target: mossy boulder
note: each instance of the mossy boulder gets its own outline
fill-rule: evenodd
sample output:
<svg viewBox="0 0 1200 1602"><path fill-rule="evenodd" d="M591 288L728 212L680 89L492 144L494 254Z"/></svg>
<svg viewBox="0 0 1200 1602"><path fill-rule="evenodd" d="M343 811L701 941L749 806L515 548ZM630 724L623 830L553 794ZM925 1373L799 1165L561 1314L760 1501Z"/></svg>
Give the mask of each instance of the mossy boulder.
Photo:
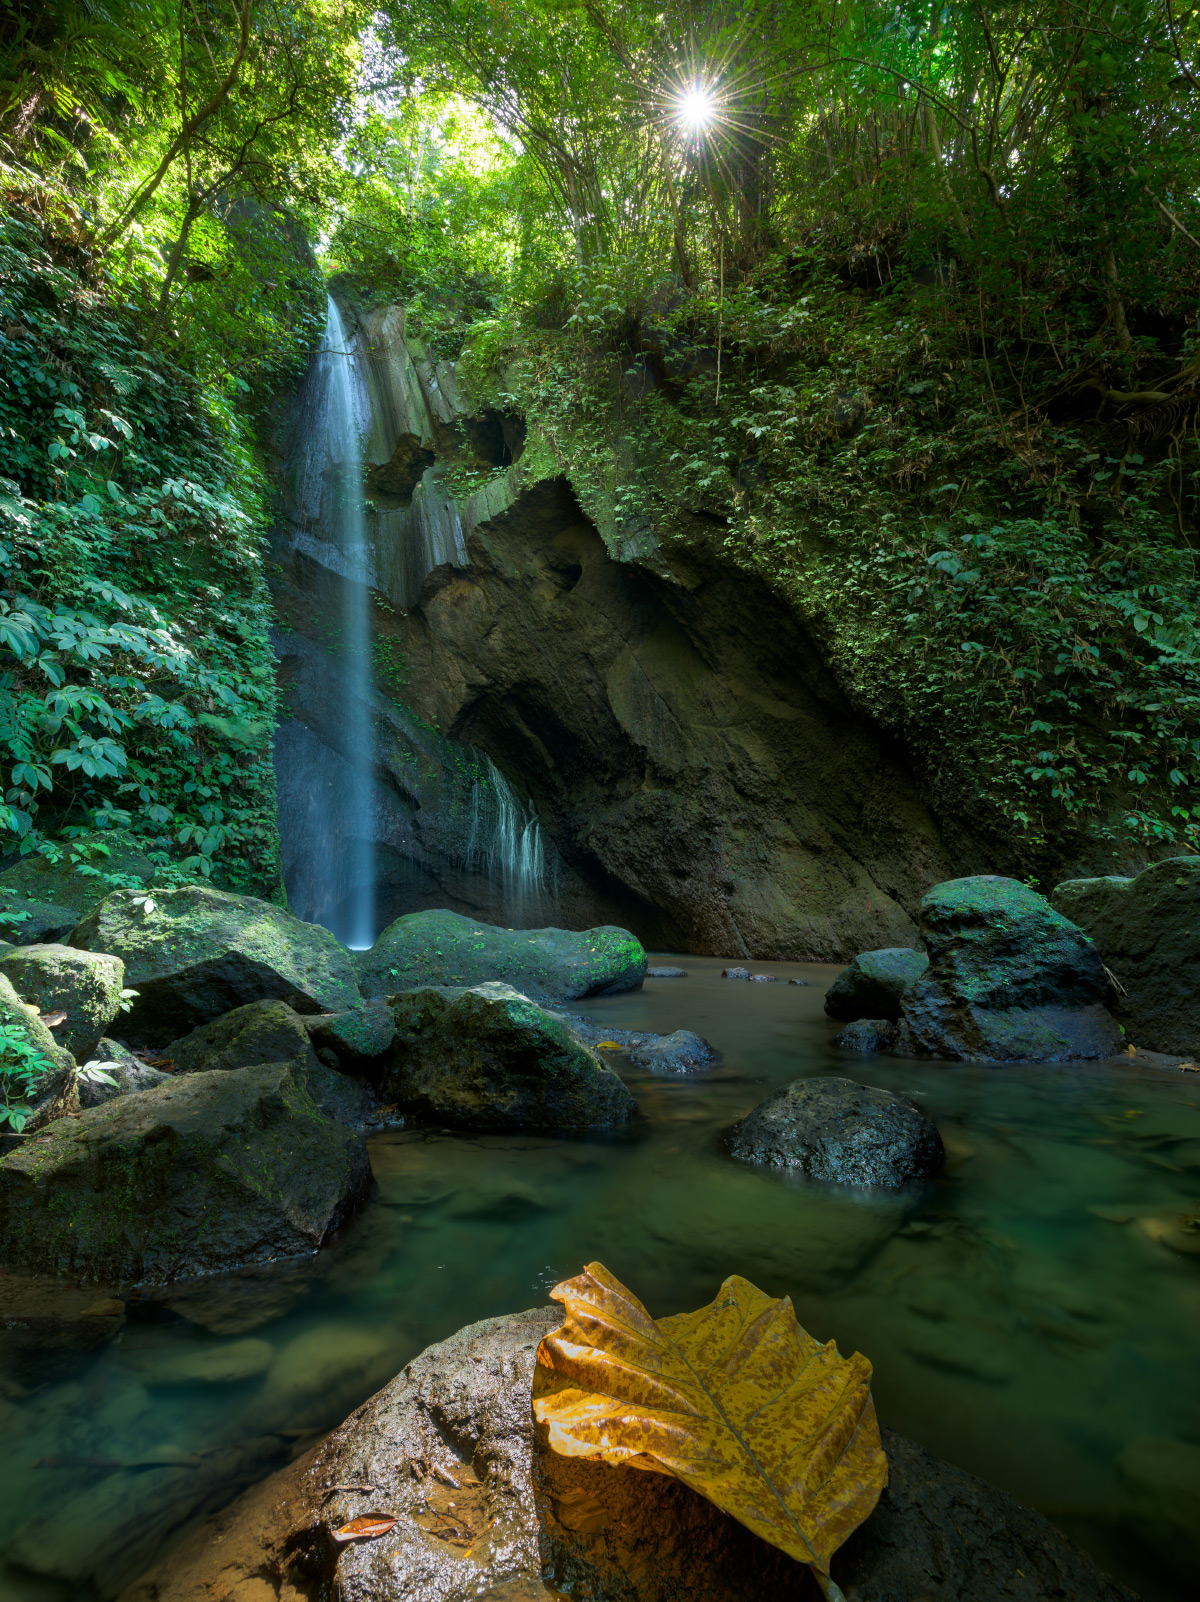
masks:
<svg viewBox="0 0 1200 1602"><path fill-rule="evenodd" d="M535 1000L567 1000L639 989L648 963L640 942L626 930L607 925L575 933L554 928L514 930L498 928L443 910L413 913L395 921L383 931L373 947L356 958L363 995L382 996L424 985L468 987L500 980Z"/></svg>
<svg viewBox="0 0 1200 1602"><path fill-rule="evenodd" d="M139 1095L129 1095L56 1123L0 1161L0 1263L66 1278L163 1282L314 1251L367 1191L370 1176L363 1137L325 1118L287 1065L276 1063L230 1071L183 1076Z"/></svg>
<svg viewBox="0 0 1200 1602"><path fill-rule="evenodd" d="M1106 1008L1107 979L1098 953L1086 934L1021 881L998 876L975 876L936 885L921 902L920 928L929 957L929 969L902 994L897 1052L987 1062L1080 1060L1110 1057L1121 1045L1120 1028Z"/></svg>
<svg viewBox="0 0 1200 1602"><path fill-rule="evenodd" d="M910 1102L880 1087L864 1086L843 1078L814 1078L795 1081L771 1095L731 1130L726 1140L731 1155L742 1161L801 1172L812 1178L841 1184L894 1188L931 1176L944 1166L946 1152L935 1126Z"/></svg>
<svg viewBox="0 0 1200 1602"><path fill-rule="evenodd" d="M73 930L68 944L82 949L117 954L125 964L125 983L139 992L122 1030L129 1043L159 1045L253 1000L283 1000L301 1014L347 1010L359 997L350 955L326 929L303 922L269 902L198 886L156 891L150 899L127 890L115 890Z"/></svg>
<svg viewBox="0 0 1200 1602"><path fill-rule="evenodd" d="M1110 877L1065 881L1050 896L1054 908L1080 926L1093 941L1102 960L1118 981L1110 1005L1136 1045L1155 1051L1193 1056L1200 1051L1200 856L1165 859L1131 878Z"/></svg>
<svg viewBox="0 0 1200 1602"><path fill-rule="evenodd" d="M576 1128L601 1127L626 1122L636 1114L636 1104L620 1078L572 1033L565 1023L504 983L488 983L470 988L420 988L390 998L396 1032L392 1059L381 1086L381 1097L418 1116L453 1126L476 1128Z"/></svg>
<svg viewBox="0 0 1200 1602"><path fill-rule="evenodd" d="M107 1077L102 1079L85 1076L81 1078L78 1089L79 1105L84 1108L95 1107L124 1095L138 1094L170 1081L171 1075L142 1061L122 1044L110 1038L103 1038L98 1043L87 1067L101 1069Z"/></svg>
<svg viewBox="0 0 1200 1602"><path fill-rule="evenodd" d="M73 911L75 924L116 888L126 887L143 890L153 882L156 867L137 843L121 833L102 831L68 844L56 861L34 852L0 873L0 911L8 908L18 898L37 905Z"/></svg>
<svg viewBox="0 0 1200 1602"><path fill-rule="evenodd" d="M36 1005L43 1014L64 1010L68 1017L54 1037L81 1064L88 1060L111 1022L119 1015L125 970L121 959L108 953L85 951L59 944L40 944L25 947L0 959L0 970L26 1002Z"/></svg>
<svg viewBox="0 0 1200 1602"><path fill-rule="evenodd" d="M74 1058L56 1040L37 1014L20 997L7 977L0 971L0 1021L22 1045L32 1048L37 1058L24 1060L42 1068L26 1095L19 1095L17 1081L6 1074L0 1076L0 1098L5 1104L19 1109L22 1131L31 1133L78 1107ZM0 1065L7 1066L16 1061L15 1055L5 1050L0 1058ZM0 1135L12 1125L0 1125Z"/></svg>
<svg viewBox="0 0 1200 1602"><path fill-rule="evenodd" d="M79 909L36 901L9 893L0 885L0 934L4 937L2 945L17 947L40 943L59 941L70 932L79 920Z"/></svg>
<svg viewBox="0 0 1200 1602"><path fill-rule="evenodd" d="M259 1001L237 1008L164 1048L164 1056L172 1059L175 1073L229 1071L264 1063L287 1063L325 1115L350 1126L361 1125L375 1106L374 1099L366 1087L319 1060L303 1019L283 1001Z"/></svg>
<svg viewBox="0 0 1200 1602"><path fill-rule="evenodd" d="M826 993L824 1007L826 1014L840 1021L851 1022L860 1019L899 1019L902 996L922 976L930 963L926 952L896 946L861 953L840 974Z"/></svg>
<svg viewBox="0 0 1200 1602"><path fill-rule="evenodd" d="M372 999L367 1001L345 1013L305 1018L305 1026L314 1045L320 1051L329 1051L335 1056L343 1070L353 1073L372 1073L390 1052L395 1036L395 1021L385 999Z"/></svg>

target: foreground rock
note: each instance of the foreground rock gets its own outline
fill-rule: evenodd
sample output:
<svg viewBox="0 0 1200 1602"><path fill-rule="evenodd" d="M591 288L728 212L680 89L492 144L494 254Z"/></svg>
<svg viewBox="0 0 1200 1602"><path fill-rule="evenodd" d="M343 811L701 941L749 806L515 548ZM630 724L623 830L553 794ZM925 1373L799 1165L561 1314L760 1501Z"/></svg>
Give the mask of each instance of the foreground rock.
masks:
<svg viewBox="0 0 1200 1602"><path fill-rule="evenodd" d="M860 954L840 974L826 993L824 1009L829 1016L844 1022L852 1022L859 1019L879 1019L895 1021L899 1018L902 998L911 985L923 975L930 962L925 952L904 948L887 948Z"/></svg>
<svg viewBox="0 0 1200 1602"><path fill-rule="evenodd" d="M1063 882L1051 893L1053 907L1080 926L1092 938L1101 959L1118 981L1109 1004L1135 1044L1155 1051L1193 1056L1200 1051L1200 857L1167 859L1130 878L1108 877Z"/></svg>
<svg viewBox="0 0 1200 1602"><path fill-rule="evenodd" d="M374 1108L376 1100L367 1087L320 1060L304 1021L291 1007L281 1001L259 1001L237 1008L166 1047L163 1056L170 1059L177 1074L234 1070L265 1063L285 1063L308 1091L323 1114L351 1127L362 1126Z"/></svg>
<svg viewBox="0 0 1200 1602"><path fill-rule="evenodd" d="M246 1003L264 999L283 1000L300 1013L341 1012L359 999L350 955L326 929L300 921L279 907L252 897L227 894L200 885L154 892L150 912L144 894L115 890L72 932L69 943L80 949L113 953L125 963L125 984L139 991L122 1029L131 1045L158 1045Z"/></svg>
<svg viewBox="0 0 1200 1602"><path fill-rule="evenodd" d="M85 952L60 944L34 944L4 956L0 969L23 999L38 1006L42 1014L64 1011L67 1019L54 1038L81 1063L89 1058L109 1025L119 1016L125 967L119 958L106 953Z"/></svg>
<svg viewBox="0 0 1200 1602"><path fill-rule="evenodd" d="M154 1571L124 1593L122 1602L208 1602L215 1596L254 1598L337 1595L345 1602L471 1602L484 1595L524 1602L554 1594L602 1598L606 1602L820 1602L810 1573L671 1477L556 1458L536 1444L530 1403L537 1342L562 1319L556 1307L476 1323L421 1354L310 1455L265 1481L190 1535ZM937 1460L912 1441L884 1428L891 1480L875 1511L834 1557L833 1574L850 1599L886 1602L1137 1602L1043 1518L988 1484ZM398 1522L382 1539L338 1545L331 1534L354 1517L384 1511Z"/></svg>
<svg viewBox="0 0 1200 1602"><path fill-rule="evenodd" d="M729 1153L742 1161L802 1172L811 1178L850 1185L896 1187L931 1176L944 1166L945 1152L938 1131L913 1104L888 1091L840 1078L799 1079L768 1098L730 1131L727 1142Z"/></svg>
<svg viewBox="0 0 1200 1602"><path fill-rule="evenodd" d="M625 1123L636 1114L636 1104L620 1079L562 1021L504 983L489 983L470 988L423 988L392 997L395 1038L392 1058L379 1090L383 1100L421 1117L462 1128L583 1128Z"/></svg>
<svg viewBox="0 0 1200 1602"><path fill-rule="evenodd" d="M396 920L384 930L372 948L358 957L359 981L364 997L384 996L425 985L468 987L492 981L505 982L532 999L562 1001L637 989L645 977L647 961L642 945L627 931L610 925L578 932L555 929L511 930L496 928L445 910L414 913Z"/></svg>
<svg viewBox="0 0 1200 1602"><path fill-rule="evenodd" d="M165 1281L313 1251L366 1192L370 1177L363 1137L327 1120L286 1065L272 1064L227 1072L190 1075L56 1122L0 1161L0 1263L61 1277L118 1281Z"/></svg>
<svg viewBox="0 0 1200 1602"><path fill-rule="evenodd" d="M989 1062L1103 1059L1115 1054L1123 1042L1118 1026L1104 1005L1108 984L1098 952L1083 931L1018 880L995 876L977 876L936 885L921 902L921 931L929 956L929 970L903 993L897 1048L900 1053Z"/></svg>

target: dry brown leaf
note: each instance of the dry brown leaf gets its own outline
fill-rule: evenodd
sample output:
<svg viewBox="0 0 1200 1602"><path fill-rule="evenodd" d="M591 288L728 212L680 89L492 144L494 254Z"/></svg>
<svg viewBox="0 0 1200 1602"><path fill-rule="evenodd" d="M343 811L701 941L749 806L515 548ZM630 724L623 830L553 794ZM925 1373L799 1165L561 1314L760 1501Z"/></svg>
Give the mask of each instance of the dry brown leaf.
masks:
<svg viewBox="0 0 1200 1602"><path fill-rule="evenodd" d="M840 1594L828 1579L831 1556L872 1511L887 1480L887 1466L869 1388L871 1365L860 1353L844 1360L832 1341L822 1346L798 1325L789 1299L770 1299L739 1275L727 1279L713 1302L695 1312L654 1321L640 1302L598 1262L550 1292L567 1310L564 1324L541 1340L534 1377L534 1416L548 1428L550 1446L558 1453L674 1475L767 1541L813 1567L827 1594Z"/></svg>
<svg viewBox="0 0 1200 1602"><path fill-rule="evenodd" d="M332 1533L333 1540L339 1542L380 1538L394 1528L397 1522L396 1518L382 1515L366 1515L355 1518Z"/></svg>
<svg viewBox="0 0 1200 1602"><path fill-rule="evenodd" d="M41 1020L47 1027L52 1029L58 1027L62 1024L67 1021L68 1015L66 1011L61 1010L41 1015Z"/></svg>

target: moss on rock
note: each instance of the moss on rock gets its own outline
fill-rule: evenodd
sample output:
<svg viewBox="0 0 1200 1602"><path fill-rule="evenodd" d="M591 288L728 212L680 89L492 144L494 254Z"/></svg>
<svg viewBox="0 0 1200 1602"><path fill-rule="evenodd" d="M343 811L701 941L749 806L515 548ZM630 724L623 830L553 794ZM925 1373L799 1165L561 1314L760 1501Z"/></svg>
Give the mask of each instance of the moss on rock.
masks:
<svg viewBox="0 0 1200 1602"><path fill-rule="evenodd" d="M125 963L126 983L139 991L123 1030L130 1042L159 1044L254 1000L282 1000L301 1013L342 1011L358 1001L358 990L349 954L327 930L298 920L285 910L252 897L234 895L199 886L156 891L151 899L127 890L115 890L71 933L70 944L81 949L116 953Z"/></svg>
<svg viewBox="0 0 1200 1602"><path fill-rule="evenodd" d="M501 980L533 999L568 1000L637 989L644 979L648 959L639 941L626 930L611 925L575 932L553 928L510 930L494 927L451 912L438 910L415 913L396 920L383 931L372 948L357 959L360 985L366 997L384 996L421 985L471 986Z"/></svg>

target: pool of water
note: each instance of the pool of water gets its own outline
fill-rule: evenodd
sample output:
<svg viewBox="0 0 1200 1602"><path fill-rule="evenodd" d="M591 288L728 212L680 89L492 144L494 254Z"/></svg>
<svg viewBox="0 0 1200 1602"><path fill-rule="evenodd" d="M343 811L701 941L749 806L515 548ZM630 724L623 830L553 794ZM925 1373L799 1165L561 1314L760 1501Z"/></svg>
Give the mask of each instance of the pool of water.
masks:
<svg viewBox="0 0 1200 1602"><path fill-rule="evenodd" d="M622 1068L644 1114L634 1130L607 1138L556 1139L407 1130L371 1142L378 1193L344 1236L316 1259L137 1301L122 1335L100 1353L0 1354L0 1602L75 1602L114 1595L156 1558L184 1522L224 1502L335 1424L424 1346L470 1321L543 1302L551 1284L599 1258L660 1315L702 1304L730 1272L792 1299L805 1327L871 1358L883 1420L1046 1512L1150 1602L1184 1602L1200 1569L1200 1272L1199 1237L1177 1221L1200 1210L1200 1087L1191 1076L1097 1066L988 1069L837 1053L821 998L836 969L814 964L757 965L806 986L723 981L720 960L683 957L688 979L649 981L642 992L578 1005L615 1029L697 1029L723 1054L714 1068L688 1077L655 1078ZM843 1192L744 1167L721 1154L718 1132L789 1078L838 1073L910 1095L940 1127L951 1159L939 1181L905 1196Z"/></svg>

